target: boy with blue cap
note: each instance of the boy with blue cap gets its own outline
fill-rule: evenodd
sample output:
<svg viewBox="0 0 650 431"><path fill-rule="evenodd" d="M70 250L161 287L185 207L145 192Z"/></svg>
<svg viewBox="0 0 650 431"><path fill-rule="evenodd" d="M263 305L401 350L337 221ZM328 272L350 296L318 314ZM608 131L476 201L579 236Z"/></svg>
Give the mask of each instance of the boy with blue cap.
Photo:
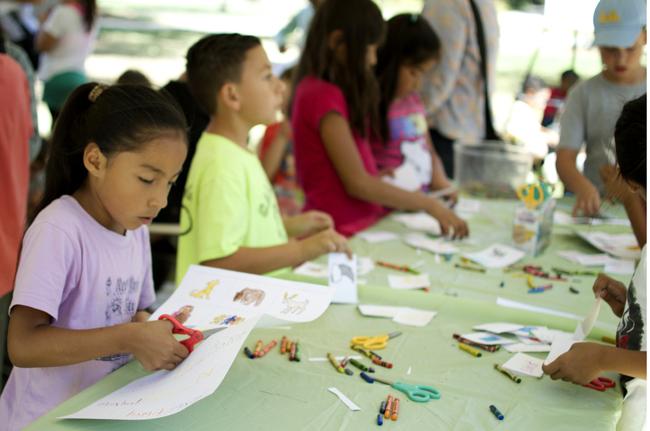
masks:
<svg viewBox="0 0 650 431"><path fill-rule="evenodd" d="M612 140L615 123L625 103L646 93L646 70L640 61L646 41L646 0L600 0L594 12L595 45L599 48L603 68L602 72L588 80L576 85L569 95L561 121L560 138L557 157L557 171L567 189L577 195L573 215L590 216L598 214L605 185L601 176L601 170L615 164ZM586 158L583 173L578 172L575 159L585 144Z"/></svg>

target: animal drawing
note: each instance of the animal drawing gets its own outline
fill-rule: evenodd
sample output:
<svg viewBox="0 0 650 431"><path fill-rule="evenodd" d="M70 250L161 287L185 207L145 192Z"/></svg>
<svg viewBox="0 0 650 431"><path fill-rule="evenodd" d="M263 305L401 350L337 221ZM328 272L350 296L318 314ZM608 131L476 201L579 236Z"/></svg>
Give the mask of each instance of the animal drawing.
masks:
<svg viewBox="0 0 650 431"><path fill-rule="evenodd" d="M309 303L308 299L301 301L297 299L299 295L297 294L289 295L286 291L283 296L282 302L286 307L280 312L283 314L302 314L306 308Z"/></svg>
<svg viewBox="0 0 650 431"><path fill-rule="evenodd" d="M205 288L201 289L196 289L191 292L190 295L196 298L201 299L205 299L209 300L213 289L219 284L219 280L213 280L209 282L208 282Z"/></svg>

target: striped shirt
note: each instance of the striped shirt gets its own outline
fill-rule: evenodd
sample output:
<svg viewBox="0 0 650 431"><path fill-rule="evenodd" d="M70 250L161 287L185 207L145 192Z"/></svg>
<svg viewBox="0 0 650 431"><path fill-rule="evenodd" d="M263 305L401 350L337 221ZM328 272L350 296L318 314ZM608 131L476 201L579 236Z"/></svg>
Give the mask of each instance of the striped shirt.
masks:
<svg viewBox="0 0 650 431"><path fill-rule="evenodd" d="M432 26L440 38L442 47L440 60L424 83L423 96L428 114L428 125L453 140L468 141L477 141L483 139L485 130L484 91L480 68L480 54L477 38L475 21L469 0L426 0L422 13L424 17ZM488 89L493 89L498 43L498 25L494 0L474 0L480 12L486 41L488 81Z"/></svg>

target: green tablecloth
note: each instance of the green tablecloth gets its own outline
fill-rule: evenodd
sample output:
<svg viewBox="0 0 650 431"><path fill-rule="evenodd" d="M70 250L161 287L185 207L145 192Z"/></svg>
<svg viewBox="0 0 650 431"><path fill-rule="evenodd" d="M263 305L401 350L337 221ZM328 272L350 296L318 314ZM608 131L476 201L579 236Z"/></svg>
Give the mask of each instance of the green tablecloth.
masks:
<svg viewBox="0 0 650 431"><path fill-rule="evenodd" d="M27 428L33 430L106 430L153 429L157 430L270 429L367 429L374 426L379 404L389 392L402 400L400 417L397 422L383 425L396 429L418 429L470 430L485 429L539 430L558 429L611 430L615 426L622 401L619 387L602 393L576 385L544 379L524 378L523 384L517 385L493 369L494 362L502 363L510 357L508 352L486 353L479 359L459 350L450 335L455 332L468 332L475 324L498 321L547 326L572 331L575 327L575 320L501 307L494 304L494 297L501 296L581 315L586 313L592 300L591 285L593 278L585 277L571 284L581 290L579 295L570 294L565 286L534 296L526 293L525 280L493 270L483 275L452 269L451 263L436 264L425 252L418 256L414 250L397 242L371 245L355 238L352 245L358 254L410 263L423 259L436 287L429 294L422 291L396 291L386 287L386 270L379 268L368 276L368 284L359 288L361 302L410 306L435 310L439 313L427 327L416 328L397 325L388 319L364 318L351 306L332 305L319 320L285 329L254 329L245 344L252 347L257 339L279 339L283 335L300 340L304 362L290 363L276 351L261 359L250 360L240 354L220 387L214 394L173 416L144 422L73 420L56 420L57 416L70 414L145 374L138 363L131 363L59 406ZM354 353L346 347L351 336L383 333L400 329L404 335L392 340L383 352L385 357L395 363L395 368L388 370L378 367L378 374L388 379L432 385L442 392L442 399L424 404L410 402L401 394L383 385L366 383L356 374L351 377L337 373L328 362L309 362L308 357L324 357L328 351L338 355ZM470 221L472 234L481 241L470 248L477 249L496 240L508 242L512 202L484 202L484 209ZM546 266L560 264L568 269L578 267L560 260L552 251L564 248L590 250L581 241L566 235L558 227L549 251L539 258L529 260ZM337 387L363 409L352 413L326 388ZM403 232L392 220L384 220L372 230L388 229ZM494 403L505 415L504 422L497 421L487 408ZM615 321L607 307L603 307L600 321L611 326ZM597 328L591 335L596 339L612 331ZM620 231L616 226L601 230ZM498 286L502 280L506 282L504 289Z"/></svg>

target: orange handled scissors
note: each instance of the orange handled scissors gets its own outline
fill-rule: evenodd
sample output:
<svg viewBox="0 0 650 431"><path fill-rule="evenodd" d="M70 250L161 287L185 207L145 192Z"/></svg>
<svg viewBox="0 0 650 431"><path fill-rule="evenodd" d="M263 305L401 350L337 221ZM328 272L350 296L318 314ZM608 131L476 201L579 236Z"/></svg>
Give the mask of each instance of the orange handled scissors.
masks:
<svg viewBox="0 0 650 431"><path fill-rule="evenodd" d="M187 348L190 353L193 351L195 345L214 333L226 328L224 327L219 327L204 331L190 328L183 325L174 317L168 314L164 314L159 317L159 320L169 320L173 325L172 334L187 335L188 337L180 341L179 342Z"/></svg>
<svg viewBox="0 0 650 431"><path fill-rule="evenodd" d="M384 335L374 336L356 336L352 338L351 343L352 346L360 346L366 349L371 350L379 350L385 348L389 340L403 334L398 331Z"/></svg>

